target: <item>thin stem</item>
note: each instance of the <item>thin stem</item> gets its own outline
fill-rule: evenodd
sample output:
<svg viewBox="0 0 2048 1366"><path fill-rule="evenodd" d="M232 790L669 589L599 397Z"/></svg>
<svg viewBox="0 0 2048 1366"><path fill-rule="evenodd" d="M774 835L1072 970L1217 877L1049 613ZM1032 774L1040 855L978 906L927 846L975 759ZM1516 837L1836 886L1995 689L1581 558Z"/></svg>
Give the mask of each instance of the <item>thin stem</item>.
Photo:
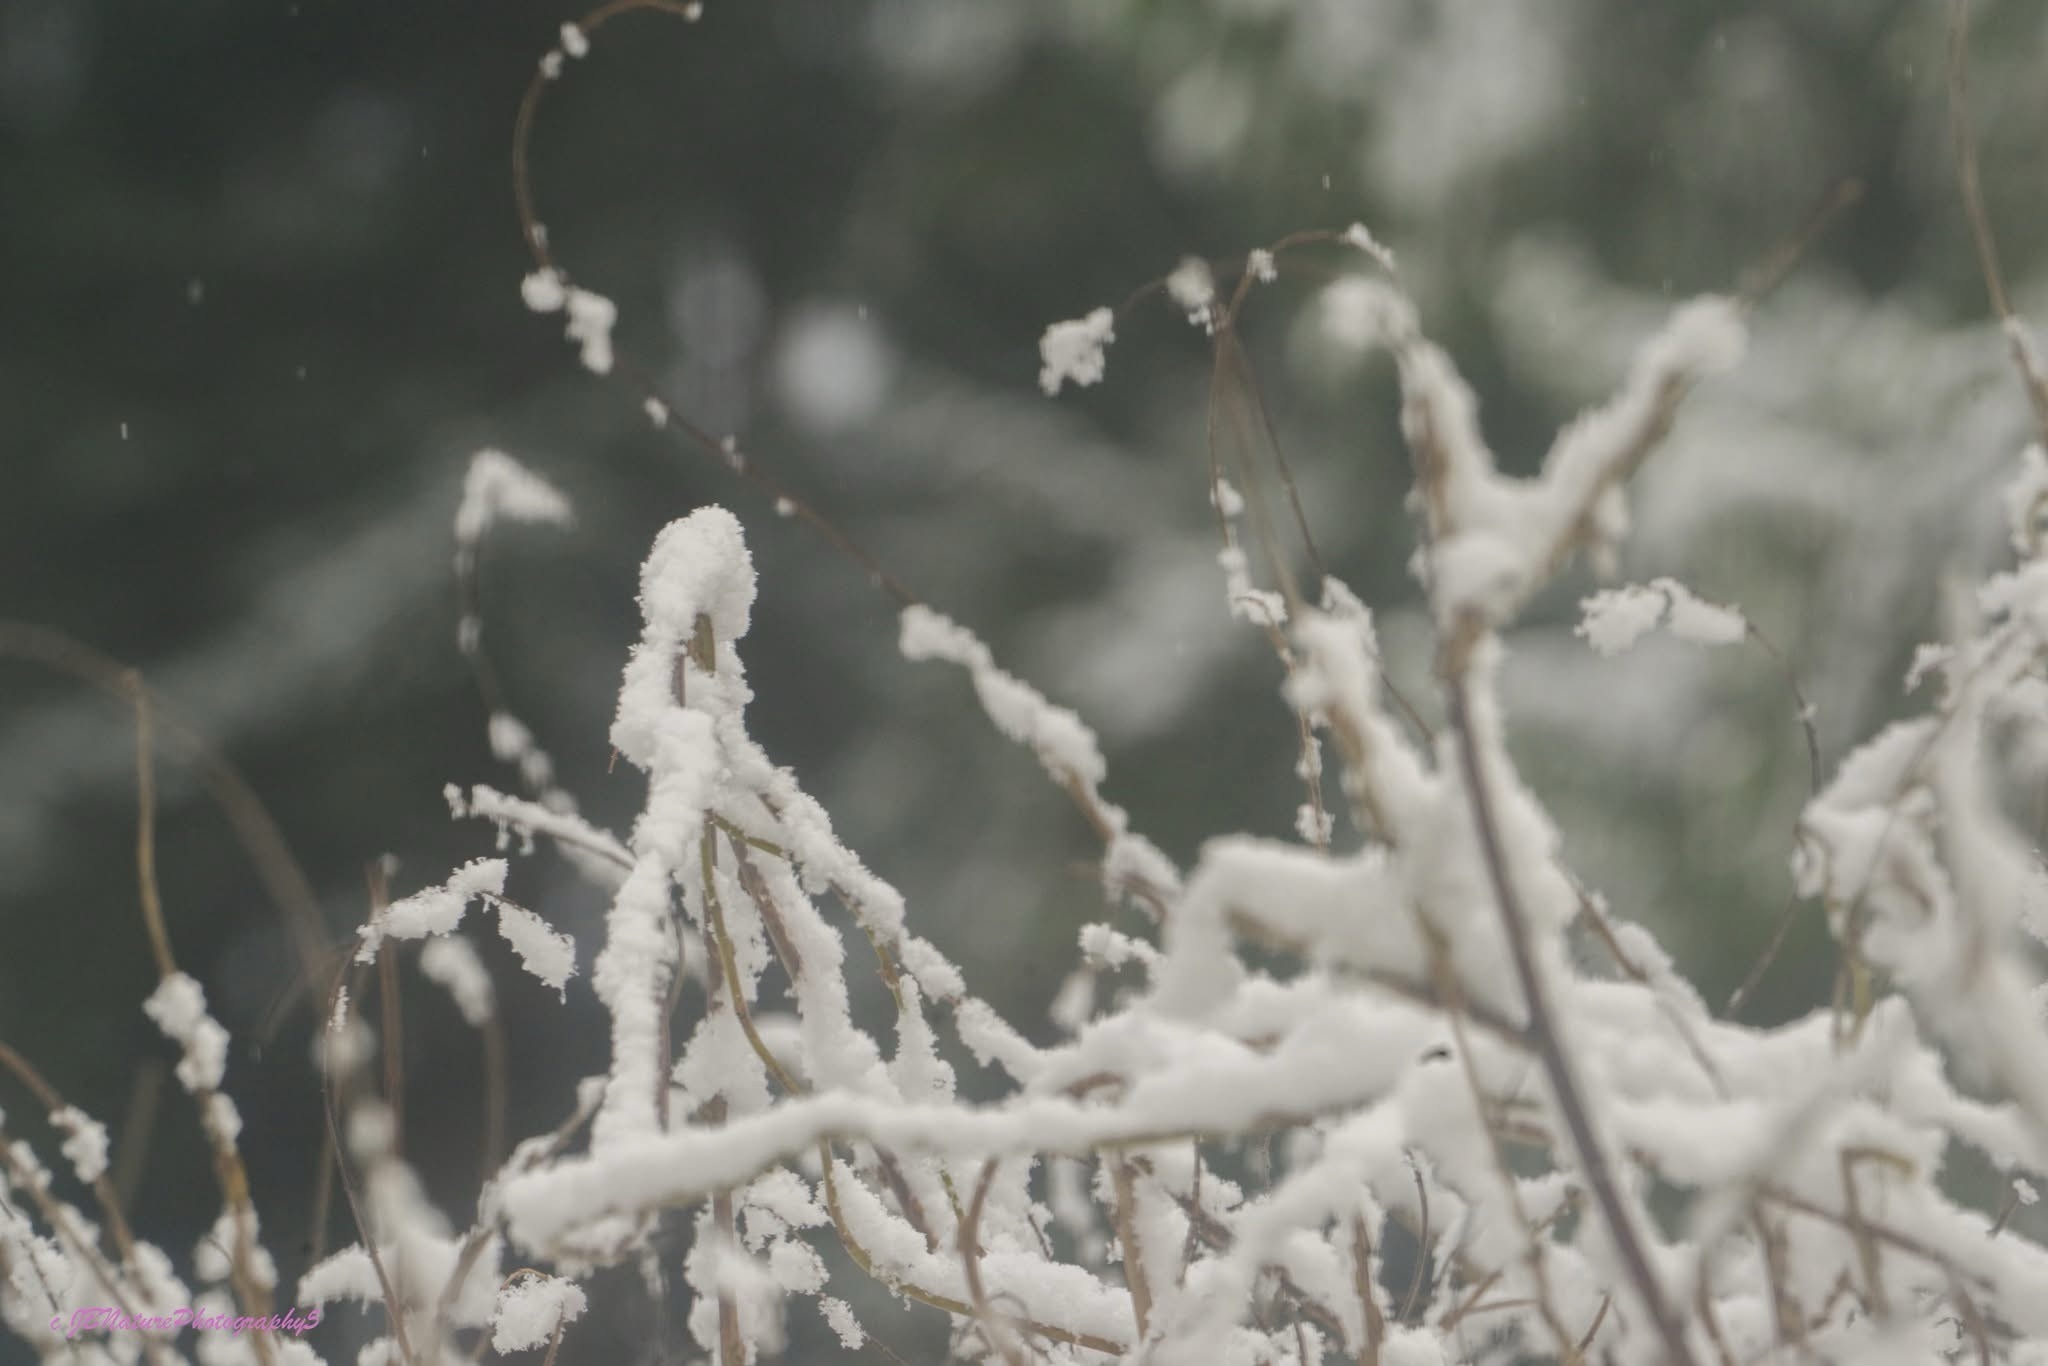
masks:
<svg viewBox="0 0 2048 1366"><path fill-rule="evenodd" d="M991 1157L984 1164L959 1231L959 1248L963 1263L964 1276L971 1299L974 1315L991 1345L1008 1366L1026 1366L1025 1358L1005 1326L1000 1324L989 1303L981 1272L982 1251L978 1237L978 1229L987 1196L999 1167L999 1160Z"/></svg>
<svg viewBox="0 0 2048 1366"><path fill-rule="evenodd" d="M1358 1366L1380 1366L1382 1342L1387 1329L1372 1276L1373 1247L1366 1222L1362 1216L1354 1216L1353 1224L1352 1258L1354 1289L1360 1300L1364 1316L1364 1338L1357 1357Z"/></svg>
<svg viewBox="0 0 2048 1366"><path fill-rule="evenodd" d="M2017 325L2004 280L1995 236L1983 195L1977 146L1969 106L1967 71L1970 21L1969 0L1949 0L1948 100L1951 130L1957 164L1959 190L1992 308L2007 329L2014 359L2044 440L2048 440L2048 376L2044 376Z"/></svg>
<svg viewBox="0 0 2048 1366"><path fill-rule="evenodd" d="M1536 959L1528 918L1508 873L1471 714L1467 681L1461 672L1446 681L1447 702L1468 797L1485 864L1528 1013L1528 1035L1542 1065L1583 1170L1629 1280L1650 1317L1673 1366L1693 1366L1694 1360L1682 1323L1668 1301L1643 1244L1632 1213L1623 1200L1561 1040Z"/></svg>
<svg viewBox="0 0 2048 1366"><path fill-rule="evenodd" d="M1136 1220L1137 1195L1128 1160L1122 1153L1111 1152L1103 1158L1109 1165L1115 1200L1115 1221L1122 1250L1125 1279L1131 1298L1138 1337L1142 1342L1148 1335L1152 1305L1151 1289L1147 1276L1142 1240Z"/></svg>

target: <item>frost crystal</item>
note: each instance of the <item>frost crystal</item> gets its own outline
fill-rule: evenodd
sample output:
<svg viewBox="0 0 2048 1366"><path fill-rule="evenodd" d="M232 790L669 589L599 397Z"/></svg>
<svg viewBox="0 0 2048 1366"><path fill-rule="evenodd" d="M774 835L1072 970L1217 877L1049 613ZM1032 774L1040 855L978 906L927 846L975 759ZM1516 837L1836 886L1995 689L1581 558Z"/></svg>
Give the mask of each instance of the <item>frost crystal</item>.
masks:
<svg viewBox="0 0 2048 1366"><path fill-rule="evenodd" d="M819 1299L820 1312L839 1339L842 1345L849 1350L859 1350L866 1341L865 1333L855 1318L851 1309L843 1300L822 1295Z"/></svg>
<svg viewBox="0 0 2048 1366"><path fill-rule="evenodd" d="M1199 257L1189 256L1167 277L1166 285L1170 298L1184 310L1191 324L1207 329L1213 327L1213 311L1215 300L1215 281L1208 263Z"/></svg>
<svg viewBox="0 0 2048 1366"><path fill-rule="evenodd" d="M1576 631L1599 653L1611 656L1624 652L1657 627L1667 607L1664 596L1650 587L1630 585L1621 588L1602 591L1584 601L1582 621Z"/></svg>
<svg viewBox="0 0 2048 1366"><path fill-rule="evenodd" d="M183 1057L175 1072L187 1091L217 1090L224 1075L230 1036L206 1011L204 992L197 981L181 972L166 976L144 1004L144 1010L166 1036L183 1047Z"/></svg>
<svg viewBox="0 0 2048 1366"><path fill-rule="evenodd" d="M500 1354L536 1348L548 1343L560 1328L580 1317L588 1304L584 1291L572 1282L554 1276L528 1275L499 1289L493 1318L492 1348Z"/></svg>
<svg viewBox="0 0 2048 1366"><path fill-rule="evenodd" d="M1057 395L1063 382L1069 381L1082 388L1102 381L1106 365L1104 347L1114 339L1112 310L1100 306L1081 319L1056 323L1047 327L1040 342L1041 361L1040 386L1048 396Z"/></svg>
<svg viewBox="0 0 2048 1366"><path fill-rule="evenodd" d="M574 942L569 938L554 931L535 913L500 899L494 903L498 912L500 933L517 954L529 972L544 983L565 995L567 981L575 972Z"/></svg>
<svg viewBox="0 0 2048 1366"><path fill-rule="evenodd" d="M566 287L559 272L550 267L524 276L521 285L522 297L528 308L536 313L552 313L562 309L566 301Z"/></svg>
<svg viewBox="0 0 2048 1366"><path fill-rule="evenodd" d="M607 375L615 362L611 334L617 315L616 305L605 296L567 284L558 271L548 268L530 274L522 279L522 297L530 310L540 313L567 312L566 336L579 344L582 364L594 373Z"/></svg>
<svg viewBox="0 0 2048 1366"><path fill-rule="evenodd" d="M1630 585L1598 593L1584 600L1582 620L1576 631L1600 654L1612 656L1628 650L1645 635L1663 624L1675 637L1695 644L1718 645L1737 643L1747 636L1747 623L1738 611L1702 600L1672 578L1659 578L1646 585Z"/></svg>
<svg viewBox="0 0 2048 1366"><path fill-rule="evenodd" d="M1323 336L1340 347L1362 351L1384 345L1395 338L1414 332L1416 323L1413 309L1399 293L1379 281L1359 275L1347 275L1326 286L1319 298Z"/></svg>
<svg viewBox="0 0 2048 1366"><path fill-rule="evenodd" d="M66 1158L70 1160L80 1180L89 1185L106 1172L108 1163L109 1141L106 1128L75 1107L66 1107L50 1115L52 1125L67 1135L61 1149Z"/></svg>
<svg viewBox="0 0 2048 1366"><path fill-rule="evenodd" d="M447 989L468 1024L481 1027L493 1014L493 994L491 980L476 952L464 938L452 936L433 939L422 949L419 963L422 973Z"/></svg>
<svg viewBox="0 0 2048 1366"><path fill-rule="evenodd" d="M1071 710L1051 704L1042 694L996 666L987 647L968 630L922 606L911 606L901 614L900 650L910 660L939 659L959 665L969 671L982 706L993 724L1008 738L1031 747L1056 780L1076 777L1089 784L1100 783L1107 769L1095 737Z"/></svg>
<svg viewBox="0 0 2048 1366"><path fill-rule="evenodd" d="M2039 550L2044 509L2048 509L2048 458L2039 444L2028 446L2023 454L2022 473L2005 489L2004 502L2012 545L2017 554L2032 559Z"/></svg>
<svg viewBox="0 0 2048 1366"><path fill-rule="evenodd" d="M614 363L611 333L617 314L615 305L607 297L572 287L567 298L568 323L566 330L569 339L580 343L582 364L589 370L600 375L609 373Z"/></svg>
<svg viewBox="0 0 2048 1366"><path fill-rule="evenodd" d="M1348 244L1364 252L1390 274L1397 273L1395 257L1391 250L1378 241L1363 223L1354 223L1343 233L1343 240Z"/></svg>
<svg viewBox="0 0 2048 1366"><path fill-rule="evenodd" d="M473 547L499 518L516 522L567 525L572 517L569 501L554 487L500 450L486 447L473 456L465 478L463 495L455 518L454 531L459 546Z"/></svg>
<svg viewBox="0 0 2048 1366"><path fill-rule="evenodd" d="M508 865L501 859L477 859L464 866L442 884L424 889L389 905L360 930L356 962L371 962L385 939L419 939L451 933L459 923L470 901L482 895L502 895Z"/></svg>

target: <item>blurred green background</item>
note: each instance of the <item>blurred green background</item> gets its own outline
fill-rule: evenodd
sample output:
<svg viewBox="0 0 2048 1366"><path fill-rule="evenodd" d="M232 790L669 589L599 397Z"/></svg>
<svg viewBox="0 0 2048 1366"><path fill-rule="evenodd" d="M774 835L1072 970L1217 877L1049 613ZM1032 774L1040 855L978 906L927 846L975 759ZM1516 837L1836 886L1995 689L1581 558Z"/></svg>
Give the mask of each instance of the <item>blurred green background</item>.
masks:
<svg viewBox="0 0 2048 1366"><path fill-rule="evenodd" d="M1005 663L1099 725L1112 760L1108 794L1180 861L1212 833L1292 830L1295 756L1270 651L1226 616L1205 484L1206 343L1163 301L1121 325L1104 385L1048 401L1035 385L1043 326L1122 298L1190 253L1227 257L1296 229L1364 222L1397 253L1429 327L1465 367L1504 467L1533 469L1559 423L1607 391L1674 300L1731 286L1844 175L1867 193L1758 314L1751 360L1701 393L1637 489L1624 578L1676 574L1706 597L1739 603L1784 650L1814 700L1825 764L1898 710L1910 646L1933 633L1939 576L1998 562L1996 491L2027 431L1952 191L1939 7L1899 0L1525 0L784 0L710 3L698 25L627 15L563 74L534 142L542 215L576 280L619 303L618 338L708 430L728 432L937 606L984 633ZM796 772L984 994L1037 1037L1081 925L1104 916L1086 830L1028 757L991 734L958 675L897 658L890 604L845 563L579 367L555 320L525 311L507 159L518 93L572 10L524 1L352 5L320 0L6 0L0 22L0 616L50 624L138 665L248 773L312 876L337 943L365 914L364 864L388 851L407 892L492 849L490 830L448 821L443 784L515 781L488 753L482 709L456 651L450 523L470 452L500 445L574 499L573 532L510 530L485 550L486 633L509 695L593 816L623 829L641 798L636 774L608 771L606 733L642 554L665 521L716 500L747 522L762 583L747 657L757 736ZM1780 908L1806 762L1782 678L1760 654L1654 643L1602 662L1569 634L1582 566L1511 635L1507 688L1530 778L1551 801L1574 865L1623 915L1650 923L1716 1001L1742 976ZM69 683L0 667L0 1033L100 1118L120 1121L143 1059L169 1057L137 1007L153 980L132 887L132 740L119 710ZM1427 699L1429 648L1409 576L1403 453L1386 369L1323 334L1314 277L1287 277L1254 297L1244 335L1326 559L1377 608L1393 675ZM279 1246L302 1246L319 1117L285 939L222 821L174 771L164 775L162 874L178 951L238 1040L228 1078ZM2021 306L2042 304L2043 10L2007 0L1980 5L1973 77L1990 204ZM459 1215L473 1199L476 1053L434 987L409 986L415 1152ZM572 1078L601 1065L602 1022L581 976L567 1005L509 978L521 1134L560 1117ZM216 1207L194 1125L174 1097L157 1118L137 1196L140 1223L180 1255ZM1811 913L1748 1013L1768 1023L1826 999L1833 959ZM545 852L515 868L513 892L596 950L601 905ZM0 1094L20 1132L41 1136L23 1096Z"/></svg>

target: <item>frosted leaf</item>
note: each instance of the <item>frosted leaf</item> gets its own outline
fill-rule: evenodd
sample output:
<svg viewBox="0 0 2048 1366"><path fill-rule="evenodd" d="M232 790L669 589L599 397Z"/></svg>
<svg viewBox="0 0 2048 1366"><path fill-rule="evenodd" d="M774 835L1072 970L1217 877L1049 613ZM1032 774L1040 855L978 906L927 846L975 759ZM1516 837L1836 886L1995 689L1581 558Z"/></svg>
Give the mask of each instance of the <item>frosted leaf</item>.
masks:
<svg viewBox="0 0 2048 1366"><path fill-rule="evenodd" d="M1272 252L1261 248L1250 251L1247 256L1245 268L1255 279L1263 283L1269 283L1277 279L1278 273L1275 258Z"/></svg>
<svg viewBox="0 0 2048 1366"><path fill-rule="evenodd" d="M570 938L555 931L534 912L506 901L494 899L501 934L518 955L529 973L565 996L567 980L575 973L574 943Z"/></svg>
<svg viewBox="0 0 2048 1366"><path fill-rule="evenodd" d="M858 1350L866 1341L865 1333L855 1318L852 1309L844 1301L828 1296L819 1296L818 1301L819 1312L847 1350Z"/></svg>
<svg viewBox="0 0 2048 1366"><path fill-rule="evenodd" d="M1048 396L1057 395L1063 383L1070 381L1080 388L1101 382L1106 364L1104 349L1114 338L1114 314L1108 307L1099 307L1080 319L1055 323L1047 327L1040 341L1042 365L1039 385Z"/></svg>

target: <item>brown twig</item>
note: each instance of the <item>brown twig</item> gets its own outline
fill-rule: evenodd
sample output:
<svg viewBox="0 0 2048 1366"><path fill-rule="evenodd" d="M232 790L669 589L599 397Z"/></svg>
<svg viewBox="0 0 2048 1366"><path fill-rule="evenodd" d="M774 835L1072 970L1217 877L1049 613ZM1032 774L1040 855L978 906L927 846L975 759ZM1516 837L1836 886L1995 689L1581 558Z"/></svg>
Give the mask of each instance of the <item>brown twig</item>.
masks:
<svg viewBox="0 0 2048 1366"><path fill-rule="evenodd" d="M1148 1337L1152 1302L1152 1294L1145 1264L1144 1250L1136 1218L1137 1195L1129 1163L1121 1152L1108 1152L1103 1160L1108 1164L1115 1198L1115 1220L1123 1256L1124 1278L1131 1297L1138 1339L1142 1341Z"/></svg>
<svg viewBox="0 0 2048 1366"><path fill-rule="evenodd" d="M1007 1366L1027 1366L1019 1345L1011 1338L1006 1325L1000 1324L989 1302L981 1272L982 1251L978 1236L978 1227L988 1194L999 1166L999 1159L989 1158L984 1163L959 1230L959 1248L974 1315L991 1347L1002 1357Z"/></svg>
<svg viewBox="0 0 2048 1366"><path fill-rule="evenodd" d="M1992 308L2007 331L2014 362L2031 404L2042 439L2048 442L2048 375L2044 375L2019 326L2006 290L1995 235L1983 196L1978 155L1969 104L1967 75L1970 17L1968 0L1950 0L1947 82L1951 131L1957 164L1959 190Z"/></svg>
<svg viewBox="0 0 2048 1366"><path fill-rule="evenodd" d="M271 1311L270 1295L257 1274L256 1218L247 1173L234 1133L217 1120L219 1095L211 1085L199 1084L190 1088L212 1153L216 1181L235 1230L229 1255L230 1280L245 1315L265 1318ZM178 973L165 919L156 868L154 730L151 694L137 671L127 670L121 680L135 713L138 823L136 854L139 898L161 981L167 982ZM276 1355L267 1336L258 1334L254 1346L262 1366L270 1366Z"/></svg>
<svg viewBox="0 0 2048 1366"><path fill-rule="evenodd" d="M621 355L614 368L641 401L659 403L665 415L664 428L732 473L817 533L833 550L859 567L868 580L889 595L900 608L920 601L917 596L856 541L751 460L738 460L723 438L700 426L676 405L650 375ZM564 283L570 278L552 255L545 227L536 210L530 162L531 136L540 105L555 80L543 69L536 69L523 94L515 120L511 158L514 197L520 227L536 270L553 271ZM612 19L638 11L658 12L688 20L695 19L692 6L680 0L612 0L575 21L584 34L593 35Z"/></svg>
<svg viewBox="0 0 2048 1366"><path fill-rule="evenodd" d="M341 1127L342 1089L345 1081L353 1079L356 1070L354 1057L344 1058L336 1046L351 1022L352 1009L344 1005L351 976L360 982L361 972L351 973L346 964L335 972L328 998L328 1009L323 1025L323 1105L329 1139L334 1148L336 1173L362 1245L377 1279L383 1304L402 1360L409 1365L415 1361L405 1325L405 1313L350 1170L349 1158Z"/></svg>
<svg viewBox="0 0 2048 1366"><path fill-rule="evenodd" d="M1651 1321L1673 1366L1693 1366L1694 1359L1680 1319L1672 1308L1645 1249L1633 1214L1623 1200L1558 1032L1535 954L1527 917L1507 869L1467 695L1468 683L1461 673L1446 679L1447 704L1467 793L1487 877L1494 895L1529 1018L1529 1033L1590 1188L1628 1278Z"/></svg>
<svg viewBox="0 0 2048 1366"><path fill-rule="evenodd" d="M1411 1322L1419 1304L1427 1278L1426 1271L1431 1254L1430 1245L1431 1222L1427 1185L1419 1165L1411 1153L1409 1157L1410 1167L1417 1191L1419 1227L1415 1234L1417 1248L1415 1265L1397 1317L1403 1323Z"/></svg>
<svg viewBox="0 0 2048 1366"><path fill-rule="evenodd" d="M42 1185L17 1166L5 1142L0 1140L0 1157L5 1159L14 1188L27 1190L55 1231L92 1268L96 1279L133 1317L117 1281L95 1247L61 1217L61 1209ZM104 1217L122 1262L131 1277L141 1277L142 1268L132 1231L124 1215L115 1185L104 1171L87 1183ZM71 1108L62 1096L22 1054L0 1041L0 1069L11 1073L34 1097L51 1118ZM152 1335L143 1338L151 1362L161 1361L161 1347Z"/></svg>
<svg viewBox="0 0 2048 1366"><path fill-rule="evenodd" d="M1490 1154L1510 1210L1523 1235L1526 1261L1535 1290L1535 1303L1558 1348L1561 1362L1574 1363L1571 1337L1555 1305L1546 1256L1546 1241L1540 1229L1532 1222L1496 1122L1497 1104L1483 1083L1464 1023L1459 985L1443 939L1418 915L1419 926L1429 944L1440 991L1449 1003L1445 1016L1452 1030L1454 1049L1481 1127L1488 1139Z"/></svg>
<svg viewBox="0 0 2048 1366"><path fill-rule="evenodd" d="M1806 697L1789 660L1754 623L1745 622L1746 635L1778 666L1792 694L1797 709L1796 714L1803 733L1808 763L1809 798L1818 794L1823 783L1817 731L1814 723L1815 709ZM1742 982L1728 998L1726 1009L1730 1014L1737 1012L1760 983L1784 946L1801 900L1795 891L1789 893L1764 949Z"/></svg>
<svg viewBox="0 0 2048 1366"><path fill-rule="evenodd" d="M1379 1305L1377 1288L1372 1277L1373 1249L1370 1234L1363 1216L1353 1216L1352 1256L1354 1289L1360 1300L1364 1318L1364 1340L1357 1355L1358 1366L1380 1366L1382 1345L1386 1330L1385 1319Z"/></svg>

